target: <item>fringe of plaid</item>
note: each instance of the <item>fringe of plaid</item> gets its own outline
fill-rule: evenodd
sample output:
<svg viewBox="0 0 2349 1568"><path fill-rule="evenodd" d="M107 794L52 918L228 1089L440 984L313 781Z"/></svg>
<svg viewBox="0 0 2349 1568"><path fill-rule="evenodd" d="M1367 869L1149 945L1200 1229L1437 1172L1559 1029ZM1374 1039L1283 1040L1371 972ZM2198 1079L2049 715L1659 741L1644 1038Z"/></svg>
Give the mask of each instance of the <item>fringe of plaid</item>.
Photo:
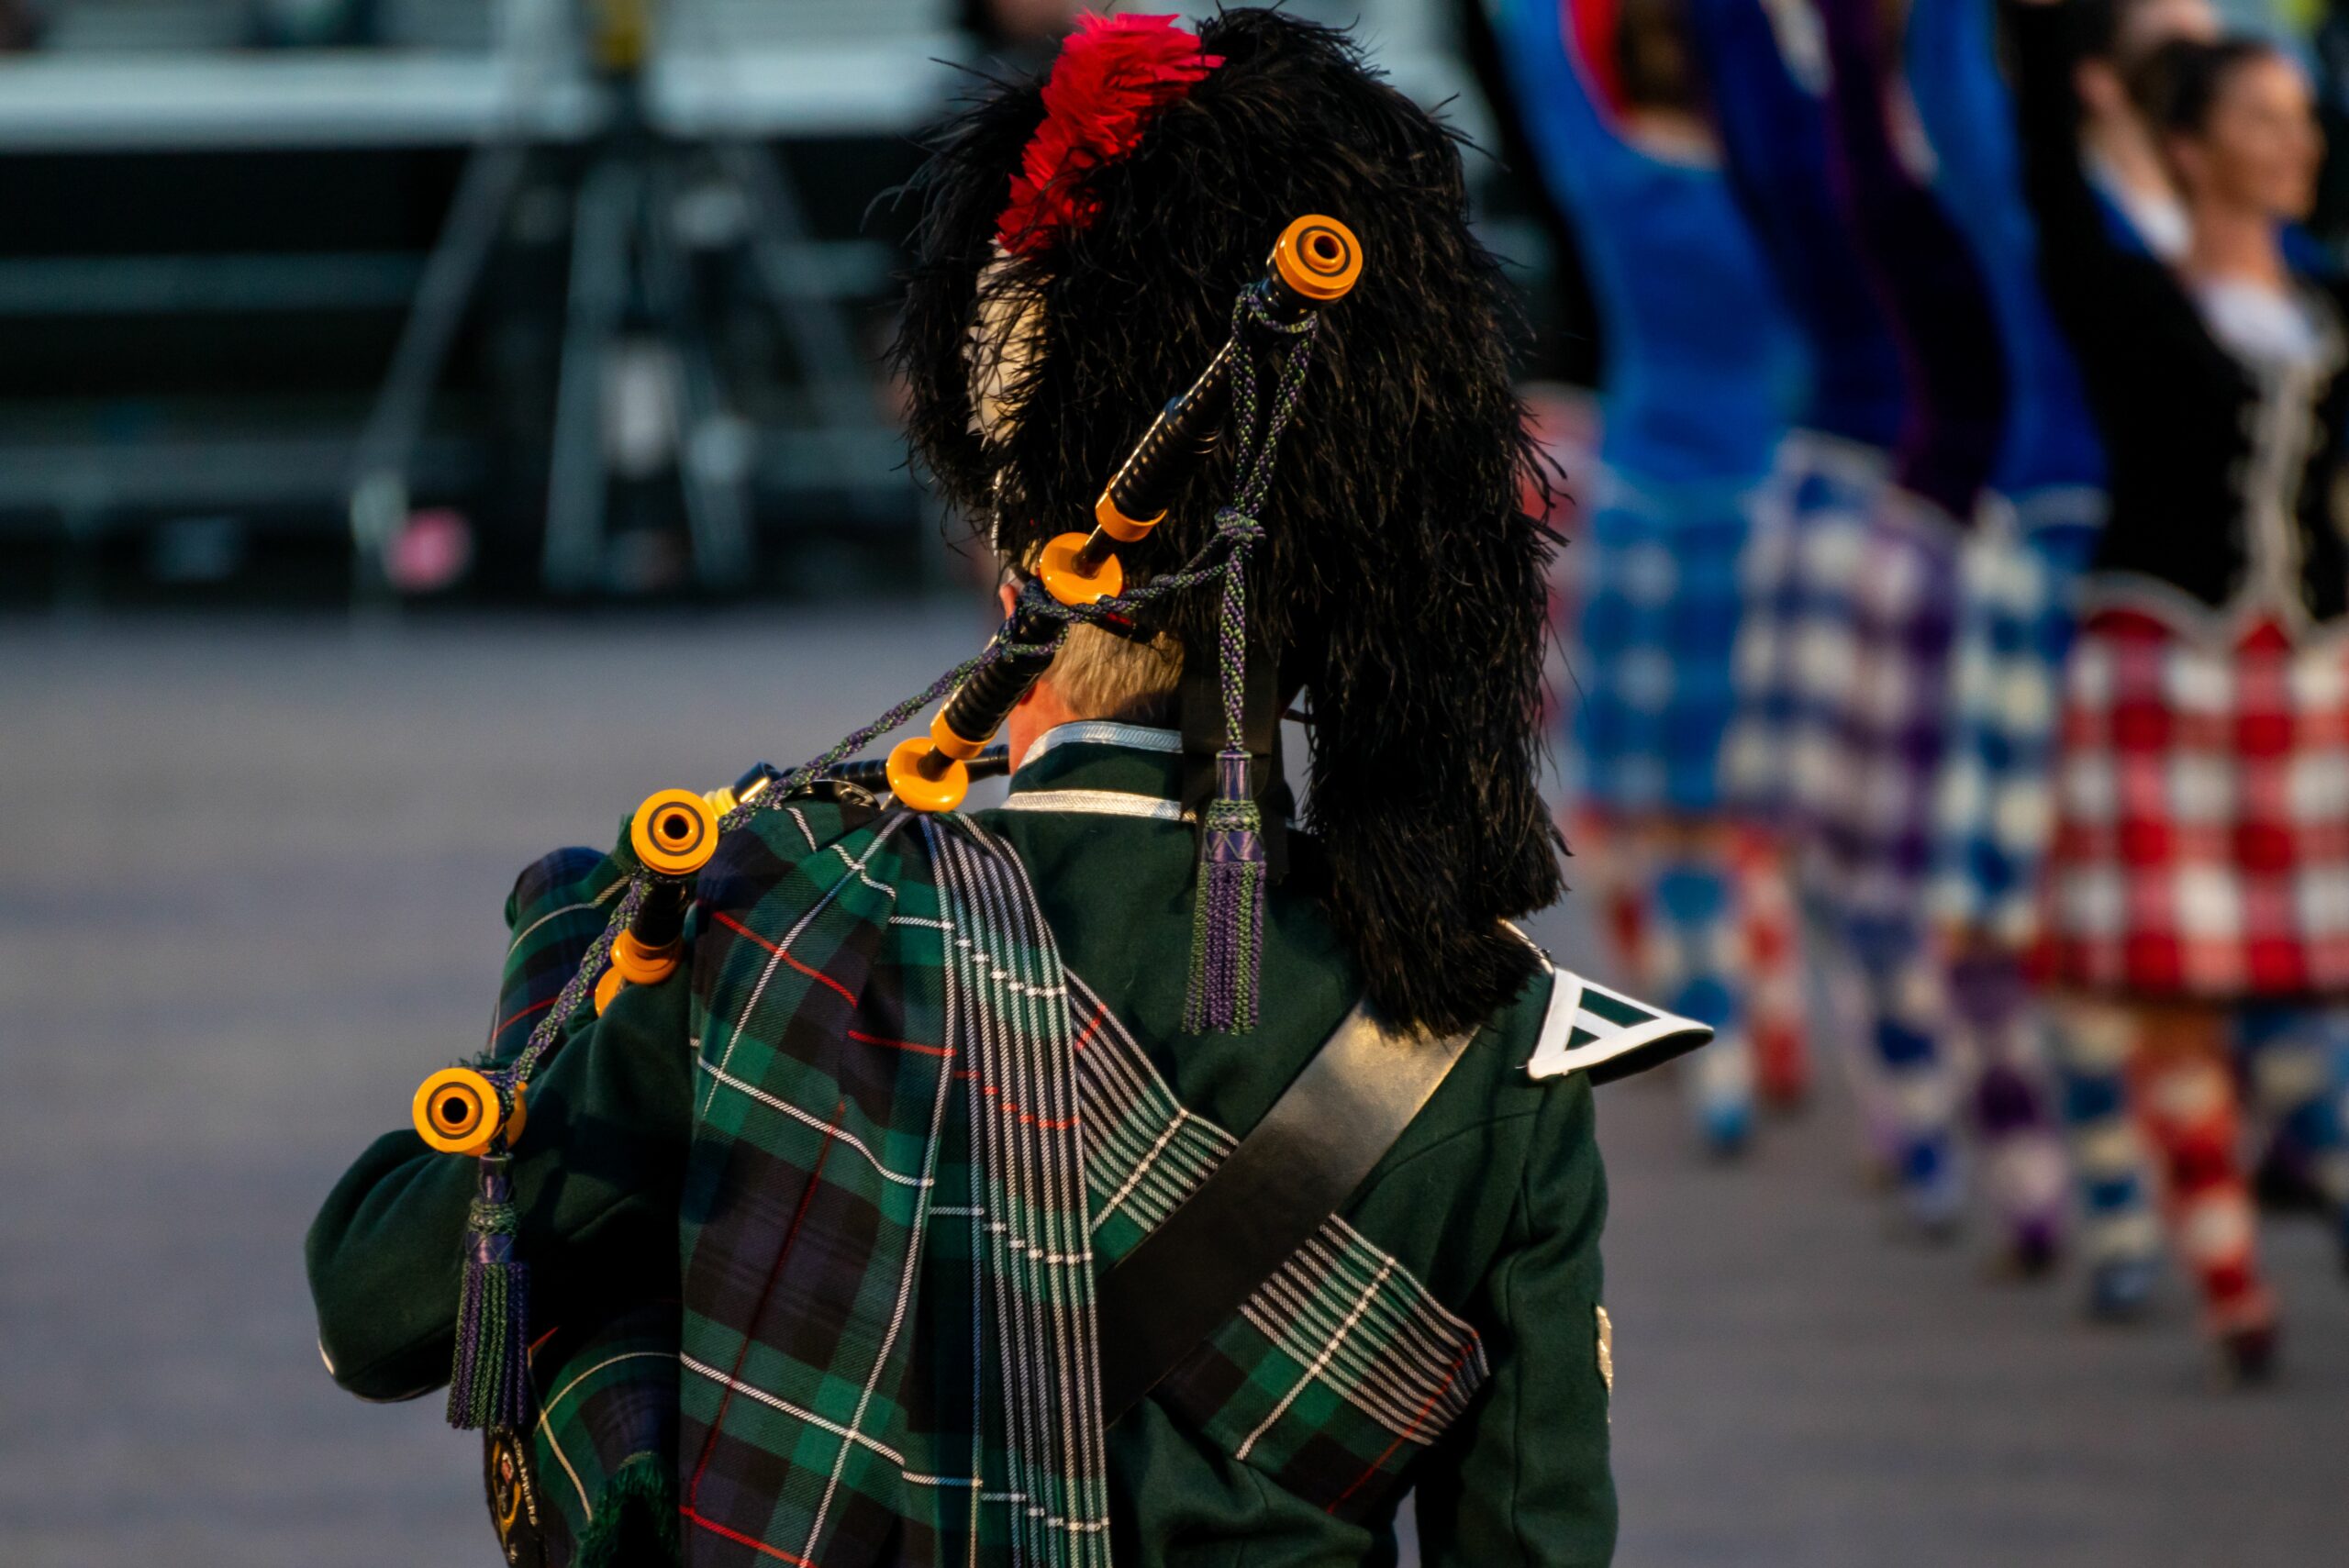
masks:
<svg viewBox="0 0 2349 1568"><path fill-rule="evenodd" d="M526 1489L518 1522L539 1541L545 1568L653 1568L678 1561L678 1508L674 1487L679 1358L679 1306L672 1300L645 1305L598 1325L548 1329L529 1356L540 1411L529 1434L530 1471L519 1479ZM514 1524L497 1519L510 1542Z"/></svg>
<svg viewBox="0 0 2349 1568"><path fill-rule="evenodd" d="M967 818L864 814L804 801L756 817L723 847L696 965L705 1097L687 1176L679 1468L688 1562L822 1562L829 1568L976 1561L1107 1568L1109 1544L1092 1272L1069 998L1057 949L1016 859Z"/></svg>
<svg viewBox="0 0 2349 1568"><path fill-rule="evenodd" d="M1019 862L1006 847L963 817L923 819L952 934L945 973L948 1035L959 1057L974 1064L969 1099L974 1163L988 1220L986 1263L991 1301L979 1331L997 1346L999 1396L981 1403L989 1418L978 1478L984 1490L1009 1499L1017 1561L1073 1568L1108 1568L1108 1503L1093 1269L1074 1062L1077 1041L1058 949Z"/></svg>

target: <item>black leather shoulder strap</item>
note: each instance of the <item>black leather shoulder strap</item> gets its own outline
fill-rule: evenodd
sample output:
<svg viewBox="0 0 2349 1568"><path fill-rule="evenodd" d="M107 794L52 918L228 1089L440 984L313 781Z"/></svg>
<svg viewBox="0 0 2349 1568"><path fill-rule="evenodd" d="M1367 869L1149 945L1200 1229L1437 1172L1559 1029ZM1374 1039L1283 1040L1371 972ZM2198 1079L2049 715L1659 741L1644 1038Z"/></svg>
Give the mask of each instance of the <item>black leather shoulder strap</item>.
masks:
<svg viewBox="0 0 2349 1568"><path fill-rule="evenodd" d="M1444 1037L1389 1030L1358 1003L1252 1132L1182 1205L1113 1268L1102 1282L1098 1302L1104 1420L1114 1421L1240 1308L1252 1293L1337 1211L1394 1144L1464 1052L1474 1031Z"/></svg>

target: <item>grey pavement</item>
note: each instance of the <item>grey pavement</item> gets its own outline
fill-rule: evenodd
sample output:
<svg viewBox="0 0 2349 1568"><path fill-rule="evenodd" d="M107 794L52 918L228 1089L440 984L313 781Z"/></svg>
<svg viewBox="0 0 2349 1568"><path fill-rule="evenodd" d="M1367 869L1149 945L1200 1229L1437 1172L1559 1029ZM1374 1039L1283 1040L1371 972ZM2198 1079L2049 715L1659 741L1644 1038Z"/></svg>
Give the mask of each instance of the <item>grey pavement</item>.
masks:
<svg viewBox="0 0 2349 1568"><path fill-rule="evenodd" d="M494 986L502 897L520 862L560 843L607 841L620 814L656 786L723 783L751 760L802 755L976 646L976 613L891 609L609 622L23 624L0 628L0 1568L128 1563L300 1568L491 1564L472 1440L446 1430L436 1401L367 1407L335 1391L317 1364L298 1257L303 1227L343 1161L404 1115L420 1073L475 1048ZM2283 1385L2248 1396L2210 1391L2178 1290L2155 1322L2121 1333L2080 1322L2076 1278L2029 1287L1988 1283L1976 1247L1901 1244L1858 1179L1849 1119L1832 1095L1803 1122L1774 1126L1754 1162L1730 1171L1694 1159L1670 1084L1632 1083L1604 1091L1600 1114L1615 1200L1608 1234L1623 1567L2320 1568L2349 1559L2349 1287L2315 1227L2271 1227L2268 1242L2290 1329ZM1597 969L1573 900L1538 923L1564 960Z"/></svg>

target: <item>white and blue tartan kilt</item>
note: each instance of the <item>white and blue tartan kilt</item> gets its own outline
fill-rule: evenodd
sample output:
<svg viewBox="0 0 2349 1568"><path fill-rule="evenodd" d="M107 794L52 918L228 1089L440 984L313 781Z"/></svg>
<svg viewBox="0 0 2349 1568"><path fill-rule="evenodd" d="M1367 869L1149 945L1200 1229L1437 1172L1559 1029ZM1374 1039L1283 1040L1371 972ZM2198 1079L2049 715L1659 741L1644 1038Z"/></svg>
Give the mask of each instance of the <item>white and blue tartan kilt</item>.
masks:
<svg viewBox="0 0 2349 1568"><path fill-rule="evenodd" d="M1961 566L1961 613L1948 698L1953 723L1934 806L1936 840L1930 903L1936 918L2015 947L2028 941L2036 917L2038 884L2054 824L2054 774L2065 665L2077 626L2077 592L2105 513L2102 495L2089 488L2037 492L1986 517L1965 546Z"/></svg>
<svg viewBox="0 0 2349 1568"><path fill-rule="evenodd" d="M1732 662L1741 608L1740 562L1750 534L1753 485L1731 483L1646 485L1609 473L1600 476L1600 502L1575 547L1580 598L1573 621L1575 770L1583 806L1603 813L1710 812L1720 807L1720 748L1734 709Z"/></svg>
<svg viewBox="0 0 2349 1568"><path fill-rule="evenodd" d="M1831 764L1857 647L1855 601L1871 511L1887 485L1887 466L1882 452L1833 438L1798 430L1782 444L1776 471L1756 501L1753 533L1741 574L1743 609L1731 666L1737 707L1722 751L1723 789L1729 800L1769 821L1797 831L1835 807Z"/></svg>

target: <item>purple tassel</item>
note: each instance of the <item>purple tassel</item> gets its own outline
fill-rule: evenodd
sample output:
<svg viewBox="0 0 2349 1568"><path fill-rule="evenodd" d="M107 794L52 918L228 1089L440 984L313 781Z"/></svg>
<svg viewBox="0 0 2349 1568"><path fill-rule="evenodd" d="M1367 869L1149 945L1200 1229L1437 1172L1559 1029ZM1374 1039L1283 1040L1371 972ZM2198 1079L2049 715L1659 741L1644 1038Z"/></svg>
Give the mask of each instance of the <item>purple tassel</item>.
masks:
<svg viewBox="0 0 2349 1568"><path fill-rule="evenodd" d="M1257 1023L1267 865L1260 810L1250 788L1250 757L1245 751L1227 750L1219 754L1219 789L1205 816L1199 883L1195 892L1193 948L1184 1019L1186 1032L1247 1032Z"/></svg>
<svg viewBox="0 0 2349 1568"><path fill-rule="evenodd" d="M512 1203L508 1157L500 1153L480 1156L480 1191L470 1211L448 1412L449 1423L461 1429L522 1431L529 1421L532 1398L528 1362L529 1268L515 1256L518 1218Z"/></svg>

